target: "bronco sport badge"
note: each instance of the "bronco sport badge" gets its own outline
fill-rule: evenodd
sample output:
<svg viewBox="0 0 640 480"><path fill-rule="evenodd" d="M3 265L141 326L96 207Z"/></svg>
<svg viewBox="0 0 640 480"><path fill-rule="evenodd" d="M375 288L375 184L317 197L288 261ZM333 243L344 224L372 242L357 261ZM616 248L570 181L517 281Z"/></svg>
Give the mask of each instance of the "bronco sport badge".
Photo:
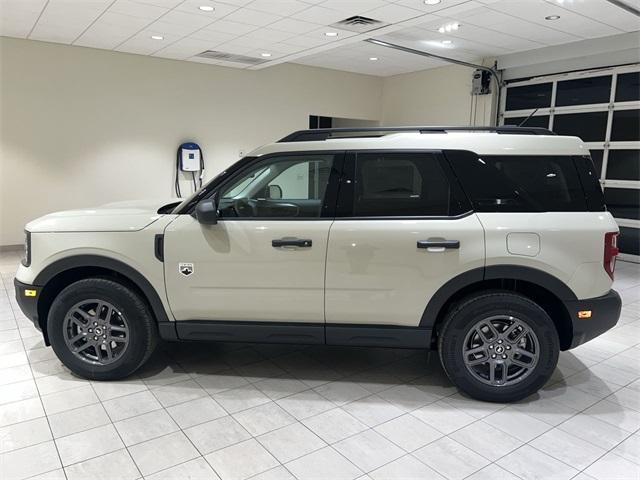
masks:
<svg viewBox="0 0 640 480"><path fill-rule="evenodd" d="M194 269L194 267L193 263L179 263L178 268L178 269L181 274L185 276L189 276L193 273Z"/></svg>

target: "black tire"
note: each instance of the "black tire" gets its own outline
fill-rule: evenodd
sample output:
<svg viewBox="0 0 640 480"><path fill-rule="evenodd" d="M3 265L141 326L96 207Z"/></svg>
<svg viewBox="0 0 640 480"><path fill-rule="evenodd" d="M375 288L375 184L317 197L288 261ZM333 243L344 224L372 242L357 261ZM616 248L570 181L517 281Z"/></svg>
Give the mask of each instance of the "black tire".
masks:
<svg viewBox="0 0 640 480"><path fill-rule="evenodd" d="M78 281L64 288L55 299L50 309L47 320L47 331L53 350L65 366L81 377L93 380L116 380L124 378L132 374L149 358L156 346L158 337L156 322L144 300L133 290L115 281L103 278L90 278ZM65 340L66 331L65 320L69 311L76 305L90 299L96 299L107 302L126 318L128 341L126 347L116 359L107 364L90 363L80 358L73 353Z"/></svg>
<svg viewBox="0 0 640 480"><path fill-rule="evenodd" d="M559 350L559 340L557 331L551 318L541 307L529 299L519 294L499 291L476 294L461 301L447 314L438 338L438 347L441 363L450 380L461 390L473 398L484 401L504 403L518 401L535 393L548 381L557 365ZM536 337L539 352L535 366L527 370L529 373L512 383L506 382L502 385L492 385L484 382L470 371L475 368L479 370L488 369L491 356L496 350L486 350L488 362L484 363L477 367L467 367L463 350L476 331L477 322L484 319L511 315L523 322ZM483 347L488 344L487 348L496 349L498 343L481 341ZM517 348L510 346L508 354L513 355ZM485 352L478 354L482 363ZM496 367L496 371L502 372L503 367Z"/></svg>

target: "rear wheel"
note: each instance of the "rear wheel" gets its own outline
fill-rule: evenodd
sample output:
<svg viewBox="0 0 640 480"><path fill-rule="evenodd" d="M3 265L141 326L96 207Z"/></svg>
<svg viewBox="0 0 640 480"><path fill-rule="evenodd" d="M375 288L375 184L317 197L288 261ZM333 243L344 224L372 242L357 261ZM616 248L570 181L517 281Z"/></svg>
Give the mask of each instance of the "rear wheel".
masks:
<svg viewBox="0 0 640 480"><path fill-rule="evenodd" d="M111 280L99 278L79 280L65 288L55 299L50 310L47 322L47 329L51 344L58 358L73 372L83 377L96 380L112 380L124 378L139 368L152 353L157 341L157 327L148 307L138 294L126 286Z"/></svg>
<svg viewBox="0 0 640 480"><path fill-rule="evenodd" d="M452 382L463 391L476 399L495 402L508 402L520 400L534 393L546 383L556 367L559 350L559 340L553 321L542 308L524 296L508 292L495 292L472 296L463 301L447 315L439 339L439 352L442 365Z"/></svg>

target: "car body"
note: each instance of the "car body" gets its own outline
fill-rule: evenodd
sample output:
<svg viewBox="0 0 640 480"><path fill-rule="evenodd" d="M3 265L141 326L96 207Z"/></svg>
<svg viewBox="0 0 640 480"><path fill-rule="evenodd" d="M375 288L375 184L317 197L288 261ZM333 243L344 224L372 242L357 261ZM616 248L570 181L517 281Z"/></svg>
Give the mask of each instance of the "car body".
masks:
<svg viewBox="0 0 640 480"><path fill-rule="evenodd" d="M555 366L558 351L575 347L615 326L620 312L620 298L612 289L618 227L605 206L587 147L579 138L557 136L543 130L514 128L470 129L423 127L351 131L342 129L297 132L276 143L261 147L213 179L200 192L181 202L130 202L48 215L27 224L28 255L16 275L16 296L23 311L43 332L47 344L52 340L51 327L61 323L67 340L56 349L58 354L74 338L87 333L84 323L66 320L70 310L51 313L60 295L82 279L115 281L140 301L140 315L149 317L149 335L167 340L227 341L430 348L438 348L448 374L467 394L487 400L509 401L534 392ZM115 371L117 360L102 366L99 358L89 358L86 366L77 354L66 364L79 374L99 379L126 376L140 364ZM467 369L453 368L446 349L472 356ZM483 304L494 313L488 323L474 324L473 308ZM514 373L526 355L524 346L535 353L527 375ZM504 353L502 342L510 332L529 332ZM100 307L80 307L77 318L94 315ZM458 328L461 337L448 346L445 332ZM483 339L487 331L495 332L501 343ZM523 351L508 368L501 358L511 361L515 350ZM548 359L548 364L540 375L530 373ZM118 295L109 303L120 316ZM118 325L131 327L125 311ZM100 357L103 346L85 347ZM496 374L505 376L503 381L488 380ZM545 318L535 333L537 318ZM501 353L492 361L494 347Z"/></svg>

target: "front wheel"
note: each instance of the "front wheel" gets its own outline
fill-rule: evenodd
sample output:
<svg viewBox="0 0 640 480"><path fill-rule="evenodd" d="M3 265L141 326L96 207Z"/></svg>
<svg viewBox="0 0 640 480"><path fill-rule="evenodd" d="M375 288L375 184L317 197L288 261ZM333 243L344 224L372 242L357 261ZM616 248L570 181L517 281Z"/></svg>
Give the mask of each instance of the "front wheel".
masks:
<svg viewBox="0 0 640 480"><path fill-rule="evenodd" d="M61 291L52 304L47 321L47 331L53 350L64 365L79 376L94 380L117 380L130 375L144 363L153 351L157 340L157 327L147 305L138 294L131 289L117 282L102 278L89 278L73 283Z"/></svg>
<svg viewBox="0 0 640 480"><path fill-rule="evenodd" d="M556 366L559 352L559 339L553 321L542 308L524 296L508 292L494 292L475 295L463 301L447 315L438 341L439 353L443 368L452 382L461 390L476 399L493 402L510 402L522 399L538 391L550 378Z"/></svg>

